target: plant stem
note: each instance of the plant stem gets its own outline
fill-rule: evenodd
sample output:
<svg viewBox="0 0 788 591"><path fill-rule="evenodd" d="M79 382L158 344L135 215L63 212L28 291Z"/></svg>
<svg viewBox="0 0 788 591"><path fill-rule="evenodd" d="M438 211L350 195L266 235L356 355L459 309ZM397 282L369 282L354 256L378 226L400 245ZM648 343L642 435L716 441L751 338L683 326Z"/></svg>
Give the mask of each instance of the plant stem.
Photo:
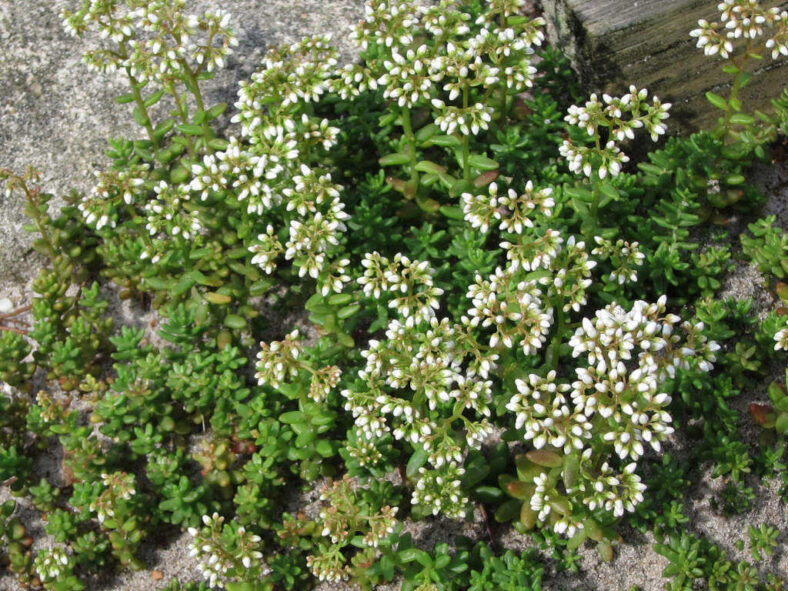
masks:
<svg viewBox="0 0 788 591"><path fill-rule="evenodd" d="M182 123L187 124L189 120L188 117L188 108L186 104L185 98L178 94L176 86L173 84L168 86L167 92L172 95L174 100L175 106ZM187 148L189 155L193 157L195 153L194 145L191 136L185 136L187 144Z"/></svg>
<svg viewBox="0 0 788 591"><path fill-rule="evenodd" d="M205 111L204 103L199 86L199 82L185 60L181 59L181 63L186 80L185 80L187 89L191 92L194 97L198 113L201 113L203 118L200 123L206 151L209 154L213 152L208 142L213 138L213 134L204 117Z"/></svg>
<svg viewBox="0 0 788 591"><path fill-rule="evenodd" d="M47 246L50 258L54 260L56 256L56 249L51 239L47 230L47 222L41 218L47 215L42 216L39 209L41 204L38 198L42 192L39 186L31 190L28 186L24 178L19 177L18 180L21 187L25 194L26 198L31 205L28 215L32 217L44 242Z"/></svg>
<svg viewBox="0 0 788 591"><path fill-rule="evenodd" d="M154 130L141 93L143 86L133 74L130 67L126 65L125 70L129 80L135 104L139 112L142 119L142 124L145 129L154 149L159 149L159 144L154 132ZM128 58L128 52L124 44L119 47L119 54L124 60Z"/></svg>
<svg viewBox="0 0 788 591"><path fill-rule="evenodd" d="M598 228L598 212L602 194L597 185L603 180L598 175L598 171L595 171L597 178L591 183L592 199L588 219L584 220L583 227L590 229L584 234L590 241ZM596 152L598 155L603 153L598 128L595 127L594 132Z"/></svg>
<svg viewBox="0 0 788 591"><path fill-rule="evenodd" d="M736 69L736 73L733 80L726 110L724 115L721 132L723 141L726 140L733 135L730 126L730 120L736 110L733 106L734 101L739 102L738 96L739 92L743 87L746 73L745 67L753 46L748 38L744 54L741 64L736 59L731 58L731 63Z"/></svg>
<svg viewBox="0 0 788 591"><path fill-rule="evenodd" d="M418 190L419 174L415 167L417 163L415 135L413 134L410 110L406 107L403 107L401 111L401 116L403 131L407 144L407 148L410 161L411 175L411 181Z"/></svg>
<svg viewBox="0 0 788 591"><path fill-rule="evenodd" d="M559 359L559 349L564 337L565 325L565 317L562 302L559 302L554 308L557 314L556 330L550 342L547 361L549 365L549 370L557 370Z"/></svg>
<svg viewBox="0 0 788 591"><path fill-rule="evenodd" d="M140 91L141 85L131 73L129 68L127 68L127 73L130 80L135 103L142 117L143 123L143 127L145 128L152 145L154 149L158 149L159 145L158 140L155 135L154 130Z"/></svg>
<svg viewBox="0 0 788 591"><path fill-rule="evenodd" d="M501 124L505 124L508 117L508 104L506 91L507 91L505 82L502 82L500 89L500 93L501 111L500 120Z"/></svg>
<svg viewBox="0 0 788 591"><path fill-rule="evenodd" d="M589 237L593 239L593 235L598 227L598 211L601 199L601 191L599 191L595 183L592 190L592 200L590 214L590 218L591 232Z"/></svg>
<svg viewBox="0 0 788 591"><path fill-rule="evenodd" d="M506 120L508 119L507 90L505 77L502 75L500 83L500 97L501 107L500 123L505 125ZM509 27L509 18L504 14L500 15L502 29L505 30ZM504 64L500 62L496 64L500 71L504 71ZM507 58L504 58L500 61L502 62Z"/></svg>
<svg viewBox="0 0 788 591"><path fill-rule="evenodd" d="M6 313L0 314L0 320L10 319L32 309L32 305L26 305Z"/></svg>
<svg viewBox="0 0 788 591"><path fill-rule="evenodd" d="M469 158L470 154L469 145L470 139L468 135L464 133L462 140L463 166L463 179L466 181L470 181L470 167ZM469 101L469 88L466 83L463 87L463 91L462 95L463 99L463 109L467 109Z"/></svg>

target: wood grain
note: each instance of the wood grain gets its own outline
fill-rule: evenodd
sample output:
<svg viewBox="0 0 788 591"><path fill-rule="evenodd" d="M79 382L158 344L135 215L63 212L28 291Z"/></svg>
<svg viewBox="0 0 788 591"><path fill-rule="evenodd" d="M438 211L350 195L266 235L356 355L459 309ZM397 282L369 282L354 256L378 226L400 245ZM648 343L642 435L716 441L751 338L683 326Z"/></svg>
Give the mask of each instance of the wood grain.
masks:
<svg viewBox="0 0 788 591"><path fill-rule="evenodd" d="M722 61L719 57L706 57L689 35L699 19L720 20L715 0L542 0L550 38L567 53L587 92L601 91L620 94L631 84L646 88L673 104L670 132L686 132L713 124L718 114L706 105L705 92L712 91L725 95L731 78L721 71ZM770 100L777 97L788 82L788 59L773 61L767 58L742 94L746 109L768 109ZM764 7L778 6L788 10L788 1L762 1Z"/></svg>

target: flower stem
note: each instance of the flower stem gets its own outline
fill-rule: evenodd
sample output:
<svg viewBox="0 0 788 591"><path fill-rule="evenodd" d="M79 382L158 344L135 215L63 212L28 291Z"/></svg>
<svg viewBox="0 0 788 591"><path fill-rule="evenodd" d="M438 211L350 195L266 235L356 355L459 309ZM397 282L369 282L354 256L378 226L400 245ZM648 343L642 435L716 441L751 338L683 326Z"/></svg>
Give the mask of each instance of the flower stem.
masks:
<svg viewBox="0 0 788 591"><path fill-rule="evenodd" d="M587 238L592 239L599 225L598 222L598 212L602 194L595 182L592 191L592 200L589 219L590 232L588 234Z"/></svg>
<svg viewBox="0 0 788 591"><path fill-rule="evenodd" d="M407 144L407 148L410 161L411 177L411 182L413 182L416 188L418 188L419 178L419 174L415 167L417 163L416 147L415 136L412 129L411 115L409 108L403 107L401 111L401 116L403 131Z"/></svg>
<svg viewBox="0 0 788 591"><path fill-rule="evenodd" d="M559 348L564 338L565 326L565 314L564 314L562 302L559 302L554 308L557 314L556 329L549 346L546 362L550 370L557 370L560 356L559 355Z"/></svg>
<svg viewBox="0 0 788 591"><path fill-rule="evenodd" d="M41 201L39 198L41 194L41 189L37 185L34 189L29 188L25 177L17 177L18 185L22 189L25 194L26 198L31 205L27 212L33 219L42 239L46 245L49 256L53 261L57 254L57 250L48 233L47 228L48 227L46 210L42 215L41 210Z"/></svg>
<svg viewBox="0 0 788 591"><path fill-rule="evenodd" d="M195 74L189 67L187 62L182 59L181 62L185 78L186 87L191 92L194 97L198 113L202 114L202 119L200 123L202 130L202 135L207 153L212 153L213 151L208 142L213 138L213 134L205 119L205 108L203 98L200 90L199 83Z"/></svg>
<svg viewBox="0 0 788 591"><path fill-rule="evenodd" d="M508 117L507 92L506 77L501 75L500 88L500 103L501 101L500 110L501 108L500 117L500 123L504 126ZM500 14L501 26L504 31L509 27L509 20L508 16L502 13ZM502 71L504 71L504 64L500 62L495 65Z"/></svg>
<svg viewBox="0 0 788 591"><path fill-rule="evenodd" d="M724 141L732 136L731 125L730 121L734 113L739 110L733 108L733 102L740 102L738 98L739 92L744 86L746 82L746 64L752 50L751 40L747 40L745 51L741 63L739 63L732 57L730 61L736 70L726 108L723 120L721 132Z"/></svg>
<svg viewBox="0 0 788 591"><path fill-rule="evenodd" d="M188 108L184 97L179 94L174 84L170 84L167 89L168 93L173 96L175 106L182 123L187 124L188 122ZM194 145L191 136L186 136L187 149L190 156L194 157L195 153Z"/></svg>
<svg viewBox="0 0 788 591"><path fill-rule="evenodd" d="M125 66L125 70L130 83L134 102L139 112L143 127L145 128L149 139L154 149L159 149L159 143L157 139L141 93L141 89L145 86L133 75L131 67ZM119 50L120 57L125 61L128 57L128 52L125 45L120 45Z"/></svg>
<svg viewBox="0 0 788 591"><path fill-rule="evenodd" d="M146 130L148 136L154 149L158 149L159 145L158 140L155 135L154 130L140 91L142 86L131 73L129 68L127 68L127 74L130 81L135 104L141 115L143 126Z"/></svg>
<svg viewBox="0 0 788 591"><path fill-rule="evenodd" d="M463 166L463 179L466 181L470 181L470 165L469 160L470 154L469 145L470 139L468 134L464 134L462 140ZM463 109L467 110L469 102L469 88L466 83L463 87L463 91L462 95L463 99Z"/></svg>

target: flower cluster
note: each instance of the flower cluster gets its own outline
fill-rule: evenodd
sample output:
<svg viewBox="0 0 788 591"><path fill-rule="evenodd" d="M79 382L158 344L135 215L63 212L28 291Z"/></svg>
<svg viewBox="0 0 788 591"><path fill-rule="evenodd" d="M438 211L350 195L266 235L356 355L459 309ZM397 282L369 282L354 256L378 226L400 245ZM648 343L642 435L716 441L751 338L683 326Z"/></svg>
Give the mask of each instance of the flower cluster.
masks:
<svg viewBox="0 0 788 591"><path fill-rule="evenodd" d="M462 426L467 446L476 447L489 433L488 416L498 361L518 348L538 366L540 355L545 355L541 371L515 381L517 389L506 408L515 415L515 424L536 449L552 449L580 457L582 478L563 493L537 481L530 505L541 521L546 521L556 498L568 496L589 511L603 508L619 516L642 500L643 487L634 471L647 443L657 450L671 430L672 417L665 409L671 398L660 387L680 367L710 371L717 345L704 339L703 326L686 323L667 311L664 297L654 304L638 301L628 311L614 303L581 320L573 335L567 332L568 319L587 305L596 258L609 260L613 268L608 279L616 285L634 281L645 258L638 244L595 236L593 250L582 238L555 230L553 191L527 182L522 192L492 182L484 194L462 194L464 219L475 229L500 236L499 246L506 252L507 264L486 277L477 275L467 291L470 306L457 324L437 318L439 292L432 296L424 314L413 316L414 296L433 286L429 272L404 281L404 270L429 268L406 260L403 269L392 269L392 263L377 253L366 254L364 275L359 281L369 297L395 296L390 305L405 318L389 321L385 340L373 340L362 354L367 363L353 386L341 392L356 420L355 440L371 444L388 433L409 443L427 458L417 475L412 502L432 513L460 517L466 502L460 487L463 453L456 427ZM598 139L604 128L610 137L608 147L583 147L583 162L569 167L588 176L617 175L625 156L616 145L642 127L655 139L664 132L668 106L633 87L623 98L592 96L584 108L572 107L566 119ZM558 533L574 532L582 526L569 510L548 519ZM577 364L574 381L558 370L563 349L568 348ZM616 461L628 461L617 473ZM605 458L612 452L619 460Z"/></svg>
<svg viewBox="0 0 788 591"><path fill-rule="evenodd" d="M70 573L73 569L73 565L69 556L64 546L57 546L53 548L41 550L36 556L33 565L36 572L43 583L50 583L57 580L62 576Z"/></svg>
<svg viewBox="0 0 788 591"><path fill-rule="evenodd" d="M570 125L574 125L585 131L588 137L595 139L595 144L588 146L585 141L580 143L565 139L560 148L561 155L567 159L571 171L591 177L594 172L603 180L607 175L616 176L620 173L623 164L629 161L628 157L621 149L619 145L624 139L634 139L636 129L644 128L655 142L666 132L664 121L672 104L661 102L657 97L653 97L651 103L647 103L648 91L631 86L628 93L619 98L604 94L601 99L594 93L583 107L575 105L571 106L565 119ZM607 131L607 141L602 136L602 129Z"/></svg>
<svg viewBox="0 0 788 591"><path fill-rule="evenodd" d="M776 350L783 350L788 351L788 327L779 330L775 333L774 338L775 343L774 348Z"/></svg>
<svg viewBox="0 0 788 591"><path fill-rule="evenodd" d="M459 130L462 135L477 135L482 131L487 130L492 118L492 109L479 103L464 108L451 106L447 108L443 101L438 99L432 99L432 105L439 110L439 115L435 118L435 122L443 132L449 135Z"/></svg>
<svg viewBox="0 0 788 591"><path fill-rule="evenodd" d="M642 497L642 486L633 471L646 443L659 451L661 442L672 430L672 417L665 409L671 397L659 388L666 379L692 363L702 371L710 370L717 344L705 341L703 326L684 323L667 311L664 297L654 304L638 301L628 311L613 303L582 320L573 335L566 331L569 317L586 306L597 257L611 261L610 280L618 285L637 279L636 269L645 260L636 243L596 237L593 250L574 234L565 237L551 226L554 202L550 188L538 189L529 181L522 193L509 188L502 194L498 183L491 183L485 195L463 194L465 221L486 234L494 227L504 238L499 245L507 252L507 264L486 277L477 275L467 291L470 306L457 324L437 317L439 294L431 295L429 308L422 303L418 308L428 312L413 316L414 296L433 286L427 264L405 261L399 269L376 252L365 255L365 274L359 281L368 297L395 297L390 305L404 317L389 321L385 340L373 339L362 355L367 363L351 387L341 391L355 419L355 441L370 447L388 433L411 444L428 462L418 470L412 501L429 512L461 517L467 501L460 488L463 454L458 426L468 447L477 447L491 431L488 418L498 360L518 349L538 365L539 355L545 355L544 371L516 381L517 393L510 398L507 409L515 415L515 424L536 449L550 448L577 455L588 468L577 487L562 493L547 490L531 499L537 515L550 513L548 495L581 495L586 489L596 491L584 504L586 508L611 508L618 517L620 508L632 508ZM562 348L567 346L578 363L574 382L557 371ZM594 470L611 451L629 464L620 475ZM578 525L568 513L552 524L559 533L572 532ZM615 463L608 461L605 470L615 470Z"/></svg>
<svg viewBox="0 0 788 591"><path fill-rule="evenodd" d="M517 390L506 407L516 415L516 427L524 430L524 438L537 449L550 449L579 459L579 476L576 483L562 492L546 481L546 472L534 477L535 490L529 504L539 521L546 521L555 497L571 496L570 504L581 502L590 512L602 508L618 517L642 501L645 488L635 472L639 458L645 453L645 444L660 452L662 442L673 431L672 418L667 409L672 398L662 390L665 380L674 376L677 368L689 369L693 363L702 371L711 371L718 345L702 336L703 326L680 321L678 316L665 312L666 299L663 295L655 304L636 301L629 311L613 303L596 312L594 319L584 318L569 341L573 357L587 361L574 369L576 379L560 378L554 369L544 375L530 374L527 380L516 379ZM558 521L551 521L557 533L573 532L583 525L573 519L570 505ZM617 458L628 463L617 473L612 461L603 457L610 445ZM594 468L604 459L599 469Z"/></svg>
<svg viewBox="0 0 788 591"><path fill-rule="evenodd" d="M720 12L720 23L712 22L702 19L698 21L698 27L690 32L690 36L697 38L697 47L702 48L706 56L719 55L726 60L734 51L734 42L739 39L745 39L749 42L768 34L763 47L770 50L772 59L777 59L780 55L788 56L788 11L775 7L768 9L761 7L756 0L725 0L716 6Z"/></svg>
<svg viewBox="0 0 788 591"><path fill-rule="evenodd" d="M381 541L395 530L397 507L384 506L377 512L366 511L356 494L350 480L346 477L327 485L321 490L320 499L326 505L319 511L319 521L322 525L321 536L330 538L332 544L346 544L358 530L367 530L362 539L366 546L377 548Z"/></svg>
<svg viewBox="0 0 788 591"><path fill-rule="evenodd" d="M611 272L609 277L610 281L622 284L629 282L633 283L637 281L637 272L636 267L642 266L645 256L639 249L638 241L630 243L620 239L618 239L615 243L600 236L595 236L595 242L599 245L592 250L592 254L602 259L609 259L614 268Z"/></svg>
<svg viewBox="0 0 788 591"><path fill-rule="evenodd" d="M608 463L603 463L596 478L581 483L578 487L580 493L589 494L583 498L584 504L592 511L603 508L615 516L622 516L624 511L633 512L636 506L644 500L643 493L646 489L639 476L634 472L637 466L635 462L631 462L615 473Z"/></svg>
<svg viewBox="0 0 788 591"><path fill-rule="evenodd" d="M117 472L109 474L102 474L101 479L104 489L103 491L89 507L90 511L95 512L99 521L103 523L107 520L114 517L118 511L122 511L126 501L129 501L136 494L136 481L134 475L121 472Z"/></svg>
<svg viewBox="0 0 788 591"><path fill-rule="evenodd" d="M248 82L241 82L236 105L239 112L231 120L241 123L243 136L252 136L259 135L269 119L293 111L293 107L301 103L317 102L328 89L337 66L337 52L330 44L330 37L320 36L305 39L297 43L274 49L267 53L260 68L253 74ZM324 127L323 132L328 138L336 134Z"/></svg>
<svg viewBox="0 0 788 591"><path fill-rule="evenodd" d="M140 200L140 194L144 192L143 186L147 177L148 165L136 165L120 170L96 172L97 184L92 188L91 193L80 201L78 207L88 225L98 231L105 227L111 229L115 227L118 219L117 211L124 205L131 205Z"/></svg>
<svg viewBox="0 0 788 591"><path fill-rule="evenodd" d="M240 117L245 139L231 138L225 150L203 156L202 162L191 166L193 177L188 187L204 200L213 194L228 195L256 219L269 220L246 249L254 255L251 261L268 274L274 273L281 255L296 266L300 277L320 278L322 285L328 289L341 289L330 272L335 262L328 259L329 252L339 244L339 234L346 230L345 221L349 218L340 199L341 186L332 182L331 174L300 161L302 150L310 151L312 144L326 151L335 144L337 131L327 121L303 116L299 118L281 117L262 117L258 115L251 123Z"/></svg>
<svg viewBox="0 0 788 591"><path fill-rule="evenodd" d="M194 539L190 547L190 556L199 557L198 569L211 587L224 588L226 582L250 582L271 572L262 560L261 543L260 536L247 532L245 528L232 523L225 524L223 515L216 514L202 516L203 528L189 528L188 532Z"/></svg>
<svg viewBox="0 0 788 591"><path fill-rule="evenodd" d="M394 296L388 305L404 317L408 327L412 327L416 322L429 320L433 318L438 307L438 298L443 292L442 288L434 287L432 277L433 272L427 261L413 261L398 252L391 261L375 252L365 254L361 263L364 268L364 275L357 281L363 288L364 294L379 299L384 293Z"/></svg>
<svg viewBox="0 0 788 591"><path fill-rule="evenodd" d="M464 469L451 462L444 467L436 470L428 470L423 467L419 469L419 477L416 483L412 497L412 504L427 507L434 516L444 512L447 517L454 519L463 519L467 511L468 499L462 492L461 479L464 473Z"/></svg>
<svg viewBox="0 0 788 591"><path fill-rule="evenodd" d="M544 343L553 321L553 310L536 281L514 281L515 272L509 268L505 269L498 268L493 275L486 279L477 275L475 283L468 288L467 296L473 304L468 310L467 323L472 328L494 328L494 332L489 338L489 346L494 349L500 343L509 348L520 345L526 355L535 353Z"/></svg>
<svg viewBox="0 0 788 591"><path fill-rule="evenodd" d="M220 201L232 210L246 210L236 236L251 260L267 274L274 274L282 259L294 265L299 277L317 279L320 292L341 291L349 279L344 269L349 260L334 257L348 217L341 199L342 187L334 182L321 157L337 143L339 130L326 119L302 113L305 104L319 100L334 79L335 51L322 36L270 51L250 81L242 83L234 122L241 124L240 136L217 141L208 123L220 115L226 106L205 107L198 82L200 76L222 65L234 42L226 14L216 11L197 17L184 14L184 0L175 3L128 0L126 13L119 3L102 0L66 17L68 30L81 34L95 25L119 47L86 54L93 64L105 59L102 69L124 68L130 79L132 94L121 96L121 102L134 102L136 120L147 130L149 141L115 145L115 158L128 161L134 153L131 164L100 176L96 187L77 204L87 224L111 241L115 227L136 225L141 219L149 236L133 247L136 258L167 266L183 264L173 258L173 248L216 250L218 220L211 219L211 210ZM175 118L153 124L147 111L165 94L172 95ZM133 164L140 159L175 164L169 178L153 173L150 164ZM151 81L159 84L160 90L146 97L141 91ZM198 110L190 116L187 94L191 93ZM221 243L230 244L233 238L223 233Z"/></svg>
<svg viewBox="0 0 788 591"><path fill-rule="evenodd" d="M390 321L384 341L373 340L362 354L367 363L351 387L341 391L346 400L345 408L353 413L355 419L356 441L371 443L389 433L399 440L404 440L425 456L431 467L420 469L412 499L412 503L422 505L428 513L444 513L453 517L461 517L467 509L467 500L459 489L459 477L462 473L463 448L458 437L461 432L468 446L478 448L492 431L490 422L491 382L483 378L492 363L462 326L432 319L409 323L397 319ZM467 354L473 355L466 363ZM367 455L364 460L375 460Z"/></svg>
<svg viewBox="0 0 788 591"><path fill-rule="evenodd" d="M492 109L480 103L469 104L469 91L473 88L489 88L498 85L514 94L532 86L536 69L529 63L534 46L541 44L544 38L541 28L545 22L541 19L525 20L512 18L518 11L512 3L493 4L472 24L468 14L458 9L454 2L443 1L435 5L401 0L374 0L366 4L365 18L354 31L353 38L365 52L374 46L377 50L364 66L347 66L333 87L342 97L353 96L366 89L381 89L384 98L405 109L431 104L435 112L435 123L447 134L458 132L464 136L476 135L487 129L492 118ZM424 30L430 34L430 42L417 39L412 32L417 30ZM462 96L462 104L449 104Z"/></svg>
<svg viewBox="0 0 788 591"><path fill-rule="evenodd" d="M172 237L180 236L185 240L189 240L200 232L202 225L196 211L189 210L183 200L188 200L189 194L181 189L172 187L164 181L160 181L154 188L155 198L148 200L144 207L147 219L146 228L151 236L156 236L163 232Z"/></svg>
<svg viewBox="0 0 788 591"><path fill-rule="evenodd" d="M339 367L333 366L327 366L316 370L312 368L310 364L300 361L304 348L297 328L290 333L281 341L274 341L269 344L261 342L257 357L256 372L255 376L260 385L267 384L275 388L296 378L301 370L305 370L311 374L311 380L308 392L308 396L317 402L322 402L339 382L342 373Z"/></svg>
<svg viewBox="0 0 788 591"><path fill-rule="evenodd" d="M582 413L589 419L597 413L603 418L611 420L610 431L601 433L603 440L612 442L620 458L637 460L644 452L642 442L646 442L659 452L661 440L672 431L670 415L664 410L671 398L659 390L666 378L674 377L676 368L689 369L693 360L702 371L711 371L718 345L708 341L701 333L703 326L680 321L678 316L665 312L666 297L662 295L656 303L636 302L628 312L615 303L597 311L594 319L585 318L570 340L573 358L586 357L588 365L576 368L577 381L572 382L571 398L576 414ZM575 449L582 449L577 441L572 444Z"/></svg>
<svg viewBox="0 0 788 591"><path fill-rule="evenodd" d="M388 544L390 535L395 531L397 508L389 505L380 507L370 502L370 498L346 476L341 479L330 482L321 488L319 514L314 522L301 513L295 517L285 516L285 528L280 533L280 537L290 540L291 544L298 545L298 537L312 531L315 538L314 548L306 559L308 568L321 581L336 582L350 579L357 564L369 564L377 558L379 546ZM352 545L356 550L353 555L348 552Z"/></svg>
<svg viewBox="0 0 788 591"><path fill-rule="evenodd" d="M341 581L347 581L350 577L350 568L346 563L344 557L337 546L331 546L328 550L318 555L311 555L307 556L306 561L307 566L313 574L321 581L332 583L337 583Z"/></svg>
<svg viewBox="0 0 788 591"><path fill-rule="evenodd" d="M258 266L268 275L272 274L276 268L276 259L284 252L284 248L274 233L274 229L272 225L268 224L264 233L259 234L255 243L250 246L248 250L254 254L251 260L251 263Z"/></svg>
<svg viewBox="0 0 788 591"><path fill-rule="evenodd" d="M533 217L535 213L548 217L552 215L552 209L555 203L552 197L552 189L548 187L536 190L531 181L527 181L523 194L518 194L514 189L509 188L506 194L498 196L498 185L495 181L489 184L487 195L475 195L468 193L462 193L463 211L466 220L475 228L479 228L482 233L487 233L493 223L499 222L498 227L501 232L523 233L523 228L534 228Z"/></svg>
<svg viewBox="0 0 788 591"><path fill-rule="evenodd" d="M322 402L334 388L338 385L342 371L336 366L327 366L315 371L312 375L312 379L310 384L309 395L315 402Z"/></svg>
<svg viewBox="0 0 788 591"><path fill-rule="evenodd" d="M270 344L260 342L261 349L257 355L258 361L256 365L257 372L255 376L260 385L268 384L275 388L279 387L287 378L295 378L302 367L299 357L303 351L298 330L294 330L281 341L275 341Z"/></svg>
<svg viewBox="0 0 788 591"><path fill-rule="evenodd" d="M83 3L83 7L76 12L64 11L62 16L65 29L74 36L82 36L87 30L97 30L101 38L113 41L120 49L103 48L85 53L84 60L89 67L104 72L125 69L140 83L153 79L169 83L188 69L196 74L203 70L210 72L216 67L222 68L226 58L237 44L237 40L230 27L230 15L221 9L207 11L200 15L186 14L186 0L154 0L150 1L130 0L119 2L112 0L98 0Z"/></svg>
<svg viewBox="0 0 788 591"><path fill-rule="evenodd" d="M391 439L390 437L385 440L376 438L374 439L366 439L362 436L361 438L357 437L356 433L351 431L348 435L348 438L344 445L346 451L349 457L358 462L359 466L376 466L384 460L384 456L378 445L384 441L390 443Z"/></svg>

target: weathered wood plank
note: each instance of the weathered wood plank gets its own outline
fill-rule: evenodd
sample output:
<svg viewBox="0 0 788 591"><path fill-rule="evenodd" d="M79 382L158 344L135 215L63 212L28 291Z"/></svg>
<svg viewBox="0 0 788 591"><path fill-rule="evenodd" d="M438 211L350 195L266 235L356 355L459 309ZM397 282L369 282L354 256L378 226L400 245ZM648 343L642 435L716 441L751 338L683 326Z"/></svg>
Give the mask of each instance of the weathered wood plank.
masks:
<svg viewBox="0 0 788 591"><path fill-rule="evenodd" d="M720 20L715 0L542 0L550 38L567 52L586 90L621 93L631 84L646 88L673 104L671 131L688 131L712 124L719 114L707 106L704 95L709 90L725 95L729 77L721 71L722 60L706 57L689 35L699 19ZM768 108L770 99L775 98L788 83L788 59L773 61L766 58L760 73L741 95L749 108ZM788 1L764 0L761 5L788 8Z"/></svg>

